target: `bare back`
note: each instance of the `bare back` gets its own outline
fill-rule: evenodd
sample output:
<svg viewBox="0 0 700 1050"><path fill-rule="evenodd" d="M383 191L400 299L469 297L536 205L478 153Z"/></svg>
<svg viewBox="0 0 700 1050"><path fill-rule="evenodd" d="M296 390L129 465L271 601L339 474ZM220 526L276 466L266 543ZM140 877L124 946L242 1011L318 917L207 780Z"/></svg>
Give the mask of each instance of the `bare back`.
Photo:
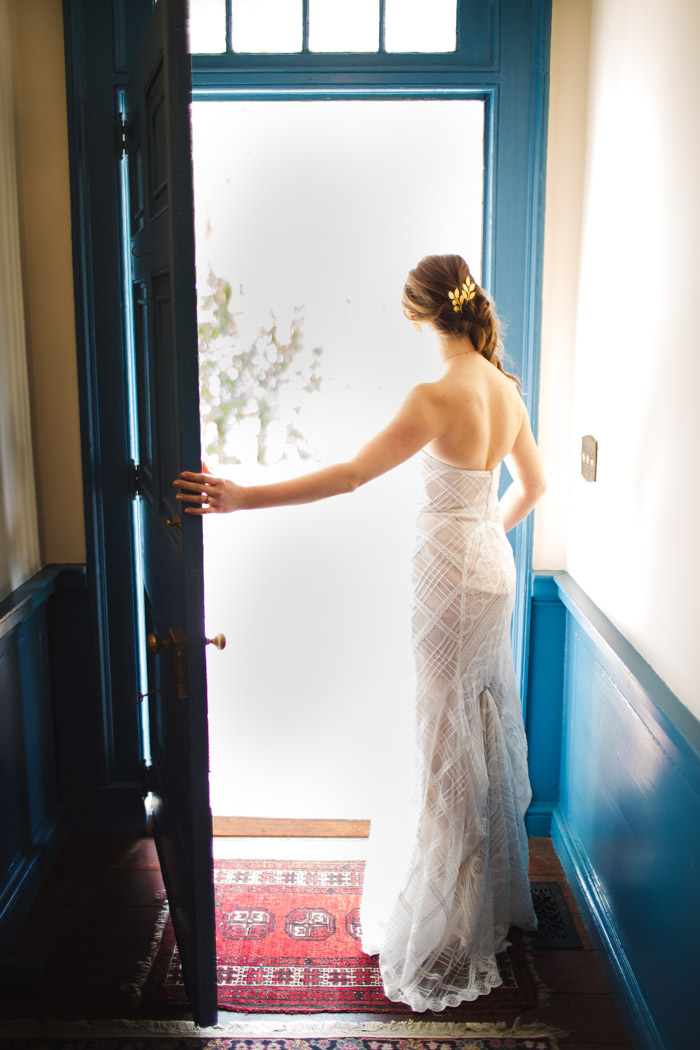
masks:
<svg viewBox="0 0 700 1050"><path fill-rule="evenodd" d="M523 403L513 382L477 352L451 357L444 377L430 385L445 423L442 432L425 447L430 454L451 465L471 470L491 470L512 452L526 415Z"/></svg>

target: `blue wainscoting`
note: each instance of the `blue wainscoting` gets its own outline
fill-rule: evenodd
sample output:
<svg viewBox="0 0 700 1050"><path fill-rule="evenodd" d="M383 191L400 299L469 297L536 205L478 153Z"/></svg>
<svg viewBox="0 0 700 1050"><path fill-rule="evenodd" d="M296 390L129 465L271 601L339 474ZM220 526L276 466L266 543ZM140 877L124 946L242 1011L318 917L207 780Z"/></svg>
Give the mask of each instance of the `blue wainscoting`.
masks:
<svg viewBox="0 0 700 1050"><path fill-rule="evenodd" d="M646 1050L684 1050L695 1030L700 934L700 723L566 573L534 574L528 703L533 804L529 821L542 833L550 809L552 839L595 943L600 950L633 1045Z"/></svg>
<svg viewBox="0 0 700 1050"><path fill-rule="evenodd" d="M550 834L607 973L634 1046L641 1050L686 1050L693 1032L700 935L700 724L566 573L533 574L527 714L532 803L526 819L529 835ZM106 726L101 721L84 566L49 566L0 604L0 956L27 909L68 827L121 828L143 826L140 784L116 782L103 758Z"/></svg>
<svg viewBox="0 0 700 1050"><path fill-rule="evenodd" d="M29 905L61 841L63 832L63 811L59 802L54 737L49 638L49 603L56 590L59 571L55 566L42 571L0 603L0 951L6 946Z"/></svg>
<svg viewBox="0 0 700 1050"><path fill-rule="evenodd" d="M145 830L144 791L140 780L120 779L121 769L113 757L114 726L106 720L95 659L96 641L91 619L85 565L54 565L46 567L0 602L0 957L23 917L68 830L108 830L141 831ZM121 697L122 706L134 708L128 696Z"/></svg>

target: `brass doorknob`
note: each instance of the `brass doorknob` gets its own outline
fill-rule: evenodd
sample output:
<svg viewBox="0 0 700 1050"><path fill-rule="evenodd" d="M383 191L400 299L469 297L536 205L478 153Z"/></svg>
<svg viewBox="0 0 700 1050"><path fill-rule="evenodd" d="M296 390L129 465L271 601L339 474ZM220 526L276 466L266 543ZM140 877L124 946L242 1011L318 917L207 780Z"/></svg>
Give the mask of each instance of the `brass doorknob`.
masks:
<svg viewBox="0 0 700 1050"><path fill-rule="evenodd" d="M206 645L212 644L219 651L223 650L226 646L226 638L223 633L219 633L212 638L204 640Z"/></svg>
<svg viewBox="0 0 700 1050"><path fill-rule="evenodd" d="M152 655L156 655L162 649L172 649L172 638L163 639L154 634L148 634L146 642L148 652Z"/></svg>

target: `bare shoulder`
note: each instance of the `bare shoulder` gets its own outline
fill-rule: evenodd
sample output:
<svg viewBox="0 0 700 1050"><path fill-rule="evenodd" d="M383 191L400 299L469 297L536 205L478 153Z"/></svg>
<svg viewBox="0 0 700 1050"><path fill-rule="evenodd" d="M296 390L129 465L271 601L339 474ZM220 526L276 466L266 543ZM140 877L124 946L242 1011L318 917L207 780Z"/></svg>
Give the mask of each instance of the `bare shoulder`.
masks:
<svg viewBox="0 0 700 1050"><path fill-rule="evenodd" d="M494 414L491 418L498 418L505 431L514 441L527 416L526 406L516 382L490 362L484 362L486 367L480 370L480 378L483 382L483 388L490 412Z"/></svg>
<svg viewBox="0 0 700 1050"><path fill-rule="evenodd" d="M521 392L517 389L514 382L508 380L512 393L512 401L518 425L516 441L524 439L530 439L534 441L529 415L526 404Z"/></svg>
<svg viewBox="0 0 700 1050"><path fill-rule="evenodd" d="M520 403L521 421L510 453L506 458L508 468L512 476L521 483L524 488L541 493L545 491L545 484L543 467L541 459L533 433L528 413L523 398L517 395Z"/></svg>
<svg viewBox="0 0 700 1050"><path fill-rule="evenodd" d="M405 403L415 408L427 410L438 408L445 403L451 392L449 384L445 383L445 379L443 377L434 381L426 381L418 384L411 389L405 399Z"/></svg>
<svg viewBox="0 0 700 1050"><path fill-rule="evenodd" d="M516 385L515 381L504 375L503 377L509 392L509 399L521 427L525 426L529 427L529 417L526 405L522 394Z"/></svg>
<svg viewBox="0 0 700 1050"><path fill-rule="evenodd" d="M491 364L487 373L489 386L493 399L492 403L498 406L498 410L504 414L508 420L509 429L516 434L524 422L527 416L527 410L521 393L515 381Z"/></svg>
<svg viewBox="0 0 700 1050"><path fill-rule="evenodd" d="M509 399L513 404L518 406L518 411L525 411L525 404L521 393L516 381L507 374L494 365L492 365L488 373L493 383L497 384L499 388L505 392Z"/></svg>

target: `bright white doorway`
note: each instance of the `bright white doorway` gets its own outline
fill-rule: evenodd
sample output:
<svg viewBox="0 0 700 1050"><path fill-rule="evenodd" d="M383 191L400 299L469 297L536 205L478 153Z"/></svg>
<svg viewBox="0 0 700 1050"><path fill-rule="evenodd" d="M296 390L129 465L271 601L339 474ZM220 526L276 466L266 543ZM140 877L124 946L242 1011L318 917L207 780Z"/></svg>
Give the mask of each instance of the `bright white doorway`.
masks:
<svg viewBox="0 0 700 1050"><path fill-rule="evenodd" d="M401 314L400 295L406 273L425 253L457 251L479 272L482 240L484 106L477 100L198 101L192 105L198 286L201 299L213 273L219 298L227 281L235 329L210 338L202 408L209 469L246 482L277 480L350 455L388 420L411 385L439 374L438 356L427 335L417 335ZM204 519L206 617L208 636L223 630L229 642L223 653L208 651L211 800L214 815L323 819L368 819L376 796L390 787L399 793L410 772L413 697L408 618L410 557L414 516L415 464L411 462L352 495L310 505ZM221 422L225 406L241 395L241 418L230 426ZM200 311L200 324L214 322L216 301Z"/></svg>

